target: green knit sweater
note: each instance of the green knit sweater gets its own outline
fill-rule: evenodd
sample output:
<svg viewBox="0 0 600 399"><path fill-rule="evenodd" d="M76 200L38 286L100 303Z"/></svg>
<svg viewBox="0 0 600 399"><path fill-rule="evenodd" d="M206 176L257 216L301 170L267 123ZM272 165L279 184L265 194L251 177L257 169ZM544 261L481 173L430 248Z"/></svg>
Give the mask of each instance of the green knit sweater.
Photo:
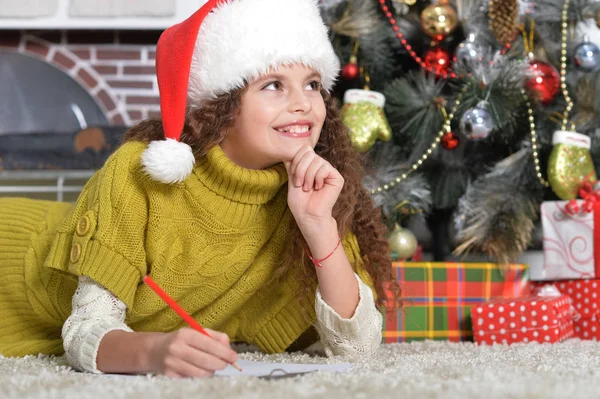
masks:
<svg viewBox="0 0 600 399"><path fill-rule="evenodd" d="M26 281L29 301L36 314L47 322L48 336L55 337L71 309L70 301L76 286L76 276L89 276L115 294L128 306L126 323L136 331L172 331L184 326L184 322L153 292L140 281L147 273L204 326L227 333L233 341L253 343L266 352L282 352L308 329L314 320L314 292L302 300L302 307L296 299L297 285L293 275L285 276L279 285L263 287L280 263L293 217L287 206L287 174L282 164L266 170L249 170L233 164L218 146L213 147L197 164L191 176L178 185L165 185L154 181L144 173L139 159L147 145L132 141L118 149L101 169L88 183L74 206L29 202L21 209L46 208L40 214L40 225L28 252L37 254L23 267L30 269ZM355 269L360 257L356 238L350 234L343 238L344 249ZM357 270L363 281L372 284L364 270ZM18 213L19 206L12 206Z"/></svg>

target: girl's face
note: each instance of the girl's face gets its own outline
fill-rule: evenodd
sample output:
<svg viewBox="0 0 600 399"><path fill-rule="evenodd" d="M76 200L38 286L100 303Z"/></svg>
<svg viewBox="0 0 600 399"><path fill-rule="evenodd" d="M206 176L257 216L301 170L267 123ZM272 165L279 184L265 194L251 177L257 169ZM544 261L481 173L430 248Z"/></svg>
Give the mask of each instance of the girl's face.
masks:
<svg viewBox="0 0 600 399"><path fill-rule="evenodd" d="M302 146L309 145L314 148L317 144L326 115L324 100L320 92L321 86L320 76L312 68L297 64L289 66L283 66L251 82L242 98L240 114L221 143L224 152L236 164L249 169L264 169L284 161L291 161Z"/></svg>

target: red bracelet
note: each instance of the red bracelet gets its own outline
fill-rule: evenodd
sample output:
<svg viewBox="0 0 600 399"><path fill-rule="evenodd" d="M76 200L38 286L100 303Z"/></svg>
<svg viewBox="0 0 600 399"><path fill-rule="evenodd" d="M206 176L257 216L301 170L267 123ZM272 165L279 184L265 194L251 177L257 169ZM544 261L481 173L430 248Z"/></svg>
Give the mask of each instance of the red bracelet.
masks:
<svg viewBox="0 0 600 399"><path fill-rule="evenodd" d="M333 254L337 249L339 246L341 242L341 236L336 246L332 252L330 254L323 258L319 260L313 258L310 254L307 248L305 248L305 250L308 256L315 266L321 268L323 267L321 263L321 262L326 260L333 255Z"/></svg>

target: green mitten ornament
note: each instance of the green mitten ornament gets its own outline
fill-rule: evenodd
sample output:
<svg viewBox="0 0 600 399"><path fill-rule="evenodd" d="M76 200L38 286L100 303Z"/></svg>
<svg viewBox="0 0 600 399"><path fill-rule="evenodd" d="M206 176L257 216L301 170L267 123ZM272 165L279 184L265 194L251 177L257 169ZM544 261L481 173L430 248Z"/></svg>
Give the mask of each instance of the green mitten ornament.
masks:
<svg viewBox="0 0 600 399"><path fill-rule="evenodd" d="M588 181L593 185L597 179L594 166L590 152L591 140L588 136L570 131L556 131L553 135L553 149L550 156L548 164L548 179L553 190L556 195L563 200L568 200L577 198L579 189L582 182Z"/></svg>
<svg viewBox="0 0 600 399"><path fill-rule="evenodd" d="M372 147L377 139L384 141L389 141L392 136L392 131L383 110L385 103L385 96L378 92L368 90L354 89L350 89L345 92L344 97L344 106L342 112L344 124L350 129L349 135L353 146L358 152L366 152Z"/></svg>

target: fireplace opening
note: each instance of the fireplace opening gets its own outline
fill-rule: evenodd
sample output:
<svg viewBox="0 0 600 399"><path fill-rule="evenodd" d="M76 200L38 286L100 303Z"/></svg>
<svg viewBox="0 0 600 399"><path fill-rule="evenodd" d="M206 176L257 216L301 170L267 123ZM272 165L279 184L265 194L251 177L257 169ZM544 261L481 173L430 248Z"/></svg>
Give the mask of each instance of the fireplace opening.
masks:
<svg viewBox="0 0 600 399"><path fill-rule="evenodd" d="M127 127L123 124L111 124L104 109L97 103L93 92L83 86L70 75L51 63L31 55L9 50L0 49L0 196L25 196L42 199L64 201L74 201L86 182L105 161L119 144Z"/></svg>
<svg viewBox="0 0 600 399"><path fill-rule="evenodd" d="M93 126L107 126L109 123L103 111L87 91L81 85L68 75L51 64L25 54L0 50L0 135L35 133L41 134L48 133L75 132Z"/></svg>

